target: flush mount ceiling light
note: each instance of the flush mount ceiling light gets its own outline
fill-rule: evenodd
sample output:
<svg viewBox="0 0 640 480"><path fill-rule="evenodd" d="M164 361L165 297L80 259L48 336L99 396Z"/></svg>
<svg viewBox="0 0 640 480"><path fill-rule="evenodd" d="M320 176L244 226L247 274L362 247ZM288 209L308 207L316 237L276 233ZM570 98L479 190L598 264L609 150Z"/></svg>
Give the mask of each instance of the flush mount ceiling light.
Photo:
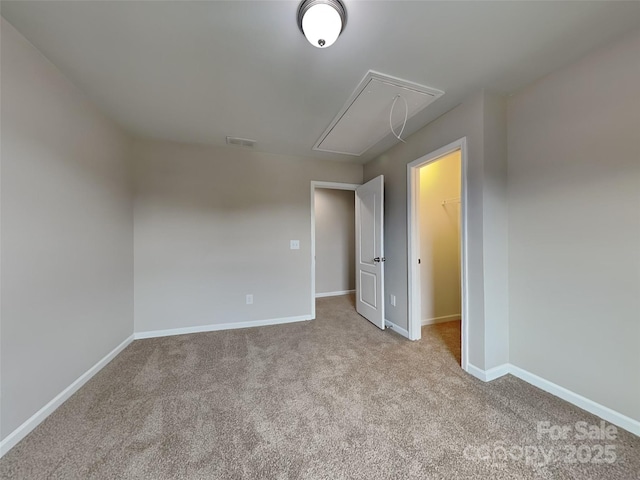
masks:
<svg viewBox="0 0 640 480"><path fill-rule="evenodd" d="M302 32L310 43L317 48L325 48L330 46L336 41L344 28L346 21L346 10L343 3L339 0L304 0L300 5L298 11L298 25Z"/></svg>

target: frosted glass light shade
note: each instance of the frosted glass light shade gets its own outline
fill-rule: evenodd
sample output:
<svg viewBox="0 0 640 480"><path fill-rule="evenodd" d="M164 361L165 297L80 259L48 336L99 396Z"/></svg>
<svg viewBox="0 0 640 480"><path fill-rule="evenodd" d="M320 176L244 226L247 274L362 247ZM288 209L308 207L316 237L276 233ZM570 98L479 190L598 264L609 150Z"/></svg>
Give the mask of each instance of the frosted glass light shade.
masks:
<svg viewBox="0 0 640 480"><path fill-rule="evenodd" d="M318 48L326 48L333 44L337 39L342 31L346 17L344 7L338 0L306 0L300 6L298 16L299 25L303 33L309 42L314 46Z"/></svg>

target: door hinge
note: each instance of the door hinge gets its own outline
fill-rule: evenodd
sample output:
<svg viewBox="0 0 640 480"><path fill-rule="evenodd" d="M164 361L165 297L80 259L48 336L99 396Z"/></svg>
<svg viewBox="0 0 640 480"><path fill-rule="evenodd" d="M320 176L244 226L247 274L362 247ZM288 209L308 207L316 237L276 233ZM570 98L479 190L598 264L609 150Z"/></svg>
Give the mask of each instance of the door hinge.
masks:
<svg viewBox="0 0 640 480"><path fill-rule="evenodd" d="M421 264L421 259L418 259L418 264Z"/></svg>

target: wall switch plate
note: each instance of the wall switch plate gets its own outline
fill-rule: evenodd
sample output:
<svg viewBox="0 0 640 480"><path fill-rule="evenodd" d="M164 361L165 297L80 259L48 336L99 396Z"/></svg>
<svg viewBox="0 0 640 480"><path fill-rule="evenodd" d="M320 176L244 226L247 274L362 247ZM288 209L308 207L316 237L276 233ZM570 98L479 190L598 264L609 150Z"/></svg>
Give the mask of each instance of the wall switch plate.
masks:
<svg viewBox="0 0 640 480"><path fill-rule="evenodd" d="M291 240L290 243L290 249L293 250L299 250L300 248L300 241L298 240Z"/></svg>
<svg viewBox="0 0 640 480"><path fill-rule="evenodd" d="M253 295L251 294L247 294L246 297L246 304L249 305L253 304Z"/></svg>
<svg viewBox="0 0 640 480"><path fill-rule="evenodd" d="M390 302L391 306L396 306L396 296L392 294L390 294Z"/></svg>

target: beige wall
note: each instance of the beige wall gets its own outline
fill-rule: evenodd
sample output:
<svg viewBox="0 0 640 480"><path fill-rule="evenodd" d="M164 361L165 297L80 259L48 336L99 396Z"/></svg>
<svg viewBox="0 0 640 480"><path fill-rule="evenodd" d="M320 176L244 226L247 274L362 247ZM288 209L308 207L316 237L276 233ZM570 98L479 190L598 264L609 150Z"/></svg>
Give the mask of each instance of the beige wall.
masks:
<svg viewBox="0 0 640 480"><path fill-rule="evenodd" d="M1 437L5 437L133 333L133 236L128 139L85 100L84 96L12 27L3 18L1 26L2 139L1 148L2 168L1 189L2 219L1 244L1 400L0 411Z"/></svg>
<svg viewBox="0 0 640 480"><path fill-rule="evenodd" d="M467 181L468 197L468 231L467 256L468 260L469 342L469 362L481 369L488 369L508 362L507 266L506 234L506 184L505 101L499 96L482 92L477 94L407 138L407 142L397 145L384 154L365 165L364 176L365 181L381 174L385 175L385 310L387 319L403 328L407 327L407 164L463 137L467 138L468 154ZM389 294L397 295L397 307L390 306ZM486 339L493 342L490 349L485 348Z"/></svg>
<svg viewBox="0 0 640 480"><path fill-rule="evenodd" d="M510 336L511 363L640 421L640 143L638 139L640 131L640 31L631 36L541 80L510 99L508 111L509 184Z"/></svg>
<svg viewBox="0 0 640 480"><path fill-rule="evenodd" d="M436 320L452 319L461 315L460 250L460 228L459 230L461 161L460 151L456 151L436 161L421 167L419 171L420 186L419 197L420 245L421 319L423 323L432 323Z"/></svg>
<svg viewBox="0 0 640 480"><path fill-rule="evenodd" d="M314 199L315 210L316 258L316 294L342 292L355 289L355 195L353 191L317 188L315 192Z"/></svg>
<svg viewBox="0 0 640 480"><path fill-rule="evenodd" d="M138 141L134 147L135 171L135 331L139 332L304 316L311 315L311 277L310 244L311 220L310 189L312 180L357 183L362 182L362 166L261 153L241 148L217 148L156 141ZM300 250L290 250L290 240L300 240ZM254 305L245 305L245 294L254 295Z"/></svg>

